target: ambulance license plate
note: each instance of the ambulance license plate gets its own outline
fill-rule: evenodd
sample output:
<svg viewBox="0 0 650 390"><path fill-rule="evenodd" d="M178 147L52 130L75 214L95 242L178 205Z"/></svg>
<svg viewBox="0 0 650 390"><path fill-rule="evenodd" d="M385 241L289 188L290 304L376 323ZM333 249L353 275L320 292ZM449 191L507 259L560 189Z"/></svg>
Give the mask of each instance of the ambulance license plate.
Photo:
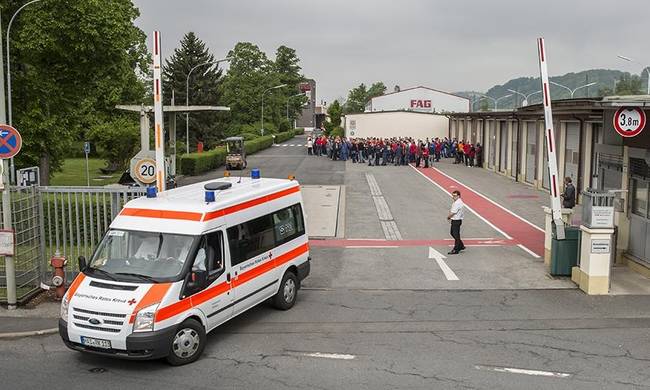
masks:
<svg viewBox="0 0 650 390"><path fill-rule="evenodd" d="M86 346L95 347L105 349L111 349L111 344L110 340L106 340L93 338L89 337L81 336L81 343Z"/></svg>

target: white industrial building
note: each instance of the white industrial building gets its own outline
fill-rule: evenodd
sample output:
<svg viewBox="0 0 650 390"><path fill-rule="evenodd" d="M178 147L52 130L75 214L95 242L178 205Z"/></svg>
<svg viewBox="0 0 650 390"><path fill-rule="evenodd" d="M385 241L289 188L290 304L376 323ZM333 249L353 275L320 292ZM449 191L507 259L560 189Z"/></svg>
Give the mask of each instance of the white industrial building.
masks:
<svg viewBox="0 0 650 390"><path fill-rule="evenodd" d="M418 112L437 113L470 112L470 100L464 97L422 86L418 86L372 98L365 107L365 112L394 111L401 110Z"/></svg>
<svg viewBox="0 0 650 390"><path fill-rule="evenodd" d="M378 137L382 138L403 137L411 137L417 140L433 139L434 137L443 138L449 134L449 119L447 116L421 112L397 111L385 111L383 112L369 112L354 114L349 114L344 117L345 136L351 138L365 138Z"/></svg>

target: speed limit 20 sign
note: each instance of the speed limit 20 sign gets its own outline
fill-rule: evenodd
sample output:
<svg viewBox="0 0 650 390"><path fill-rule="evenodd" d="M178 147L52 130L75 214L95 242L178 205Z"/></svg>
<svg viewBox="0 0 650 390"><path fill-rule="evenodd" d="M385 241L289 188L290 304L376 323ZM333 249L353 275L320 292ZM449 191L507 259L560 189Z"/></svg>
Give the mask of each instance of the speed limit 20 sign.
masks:
<svg viewBox="0 0 650 390"><path fill-rule="evenodd" d="M148 158L144 158L135 163L135 171L134 173L138 180L146 184L150 184L156 181L156 164L155 160Z"/></svg>
<svg viewBox="0 0 650 390"><path fill-rule="evenodd" d="M623 137L634 137L642 132L646 123L646 117L645 113L642 109L635 107L622 107L614 113L613 124L616 131Z"/></svg>

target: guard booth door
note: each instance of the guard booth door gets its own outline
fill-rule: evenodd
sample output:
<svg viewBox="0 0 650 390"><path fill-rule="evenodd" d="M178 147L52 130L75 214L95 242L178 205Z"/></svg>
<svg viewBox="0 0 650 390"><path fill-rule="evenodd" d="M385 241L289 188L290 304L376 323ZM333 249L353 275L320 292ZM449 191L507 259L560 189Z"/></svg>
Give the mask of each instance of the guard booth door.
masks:
<svg viewBox="0 0 650 390"><path fill-rule="evenodd" d="M630 184L629 188L630 210L630 233L628 249L629 253L636 258L648 263L650 262L650 168L644 159L630 158Z"/></svg>

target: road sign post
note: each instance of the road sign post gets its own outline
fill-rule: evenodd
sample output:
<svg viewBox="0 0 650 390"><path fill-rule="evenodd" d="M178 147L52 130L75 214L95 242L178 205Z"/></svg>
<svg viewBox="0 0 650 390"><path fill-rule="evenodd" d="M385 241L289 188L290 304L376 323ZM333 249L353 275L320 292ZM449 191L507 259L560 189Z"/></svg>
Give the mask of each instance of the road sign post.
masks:
<svg viewBox="0 0 650 390"><path fill-rule="evenodd" d="M3 165L2 180L4 187L2 195L2 204L3 228L6 230L13 230L10 194L10 172L9 159L13 157L19 152L22 145L22 138L16 129L5 124L0 124L0 156ZM17 301L16 290L16 274L14 257L9 255L5 255L5 265L7 292L7 301L9 309L15 309Z"/></svg>
<svg viewBox="0 0 650 390"><path fill-rule="evenodd" d="M88 158L89 160L90 147L90 143L88 142L84 142L84 151L86 163L86 168L87 184L88 188L90 186L89 167L89 163Z"/></svg>

